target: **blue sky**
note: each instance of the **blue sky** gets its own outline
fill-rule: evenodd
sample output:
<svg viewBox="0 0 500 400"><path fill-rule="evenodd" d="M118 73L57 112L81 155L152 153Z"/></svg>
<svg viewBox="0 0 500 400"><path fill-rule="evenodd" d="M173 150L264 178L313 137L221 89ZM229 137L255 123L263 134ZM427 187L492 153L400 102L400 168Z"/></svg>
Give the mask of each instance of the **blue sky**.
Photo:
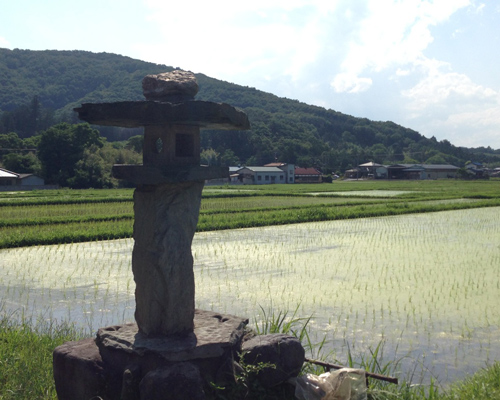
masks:
<svg viewBox="0 0 500 400"><path fill-rule="evenodd" d="M0 25L0 48L79 50L114 53L205 74L209 76L360 117L383 121L392 121L415 130L426 136L468 147L489 146L500 149L500 2L493 0L255 0L244 2L224 0L203 1L135 0L88 0L84 2L70 2L59 0L1 0Z"/></svg>

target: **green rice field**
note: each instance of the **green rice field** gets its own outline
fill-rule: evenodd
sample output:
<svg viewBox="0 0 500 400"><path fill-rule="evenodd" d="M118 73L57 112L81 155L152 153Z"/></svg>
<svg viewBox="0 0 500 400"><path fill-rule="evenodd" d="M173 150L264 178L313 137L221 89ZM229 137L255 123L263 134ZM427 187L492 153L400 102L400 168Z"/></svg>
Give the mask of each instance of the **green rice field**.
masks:
<svg viewBox="0 0 500 400"><path fill-rule="evenodd" d="M460 209L500 206L500 181L447 181L380 181L336 182L332 184L315 184L208 187L204 188L198 225L198 232L251 227L281 225L297 223L431 212ZM133 189L90 190L51 190L27 192L0 192L0 248L7 248L130 238L133 231Z"/></svg>
<svg viewBox="0 0 500 400"><path fill-rule="evenodd" d="M312 317L309 325L311 342L324 342L321 352L327 359L346 363L347 353L362 354L382 342L385 360L401 360L402 373L419 381L434 377L445 383L474 372L500 358L500 208L492 203L486 207L366 218L358 218L199 232L195 236L192 248L195 263L196 307L249 317L254 327L263 319L263 313L288 311L304 318ZM42 319L74 322L92 334L99 327L133 320L134 304L134 283L131 270L132 239L112 240L0 249L0 309L12 319ZM468 207L487 198L495 200L494 190L485 190L481 196L465 196L457 189L449 191L447 199L427 187L418 194L400 194L421 203L428 201ZM275 205L250 203L251 197L241 196L249 203L207 207L213 214L238 207L266 215L262 208L277 212ZM286 212L295 213L317 204L295 204L291 199ZM362 207L369 208L374 198L366 196ZM386 207L390 199L379 200L373 206ZM207 201L222 202L223 198L207 196ZM71 222L76 227L86 222ZM308 356L316 357L317 348ZM404 210L401 198L397 204ZM42 217L55 218L48 213Z"/></svg>

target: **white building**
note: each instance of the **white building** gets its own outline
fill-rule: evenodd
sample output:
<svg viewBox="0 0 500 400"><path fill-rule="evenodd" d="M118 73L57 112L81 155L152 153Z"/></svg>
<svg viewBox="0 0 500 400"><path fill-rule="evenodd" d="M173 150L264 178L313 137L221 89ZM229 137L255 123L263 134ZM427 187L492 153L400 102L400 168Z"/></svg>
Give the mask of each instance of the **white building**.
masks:
<svg viewBox="0 0 500 400"><path fill-rule="evenodd" d="M286 183L295 183L295 168L294 164L282 163L277 162L275 163L270 163L263 166L268 167L276 167L280 169L285 172L285 179Z"/></svg>
<svg viewBox="0 0 500 400"><path fill-rule="evenodd" d="M269 184L286 183L286 173L281 169L277 167L255 166L248 166L240 168L237 172L240 177L240 181L244 184Z"/></svg>
<svg viewBox="0 0 500 400"><path fill-rule="evenodd" d="M17 173L4 169L0 168L0 190L23 190L38 189L49 188L45 186L44 179L37 176L33 174L21 174Z"/></svg>

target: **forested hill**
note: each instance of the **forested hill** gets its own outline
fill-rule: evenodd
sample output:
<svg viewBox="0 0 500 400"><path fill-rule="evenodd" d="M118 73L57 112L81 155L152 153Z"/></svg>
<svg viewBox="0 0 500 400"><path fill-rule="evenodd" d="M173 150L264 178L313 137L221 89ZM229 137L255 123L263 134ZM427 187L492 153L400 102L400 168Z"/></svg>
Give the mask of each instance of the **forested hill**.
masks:
<svg viewBox="0 0 500 400"><path fill-rule="evenodd" d="M376 122L309 105L293 100L281 98L252 88L240 86L197 74L200 90L195 99L227 103L245 110L249 116L252 128L249 132L204 132L202 136L202 148L205 158L214 163L259 165L277 160L305 166L315 166L327 171L341 171L358 163L369 161L383 163L404 162L449 163L461 166L472 157L469 150L454 146L446 140L439 142L433 138L425 138L417 132L390 122ZM57 122L77 122L73 108L87 102L106 102L143 99L141 83L143 77L148 74L170 71L173 67L149 63L114 54L77 51L40 51L0 49L0 133L16 132L20 137L29 137ZM125 139L138 132L125 132L119 129L99 128L109 140Z"/></svg>

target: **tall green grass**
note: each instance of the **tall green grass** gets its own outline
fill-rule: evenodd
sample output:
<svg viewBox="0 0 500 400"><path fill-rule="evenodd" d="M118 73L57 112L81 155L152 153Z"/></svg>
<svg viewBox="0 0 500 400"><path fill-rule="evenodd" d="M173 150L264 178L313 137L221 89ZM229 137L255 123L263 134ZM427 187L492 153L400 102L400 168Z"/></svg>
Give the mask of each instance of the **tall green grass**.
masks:
<svg viewBox="0 0 500 400"><path fill-rule="evenodd" d="M20 323L12 323L9 317L4 315L0 319L0 400L38 400L57 399L52 372L52 354L55 347L67 341L83 339L81 333L67 324L58 325L53 323L27 321ZM415 385L403 379L400 385L381 383L371 379L368 395L369 400L488 400L500 398L500 363L495 363L475 374L446 388L441 387L434 380L429 386ZM308 320L300 321L291 313L285 311L275 312L266 312L267 322L263 323L261 333L285 333L305 336ZM364 369L372 372L391 375L397 372L397 363L384 361L381 357L381 345L355 360L355 355L349 354L347 366ZM247 393L248 399L263 400L267 399L290 400L289 394L280 396L275 391L271 394L261 390L256 393ZM208 398L227 399L225 390L217 390ZM253 371L245 370L247 375ZM324 372L318 369L317 374Z"/></svg>
<svg viewBox="0 0 500 400"><path fill-rule="evenodd" d="M53 378L52 361L52 353L55 348L67 341L81 339L81 334L71 326L66 324L58 325L54 323L39 322L35 323L27 321L20 324L12 322L5 314L0 320L0 400L11 400L57 399Z"/></svg>

